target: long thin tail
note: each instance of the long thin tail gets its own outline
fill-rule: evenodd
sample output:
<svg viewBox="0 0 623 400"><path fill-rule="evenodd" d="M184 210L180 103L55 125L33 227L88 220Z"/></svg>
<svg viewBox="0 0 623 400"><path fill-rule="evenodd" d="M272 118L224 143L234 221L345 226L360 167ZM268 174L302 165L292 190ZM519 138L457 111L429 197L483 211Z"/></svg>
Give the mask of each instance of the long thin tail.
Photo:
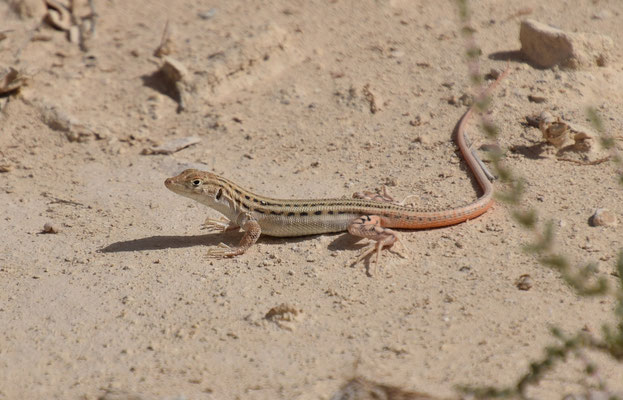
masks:
<svg viewBox="0 0 623 400"><path fill-rule="evenodd" d="M510 71L510 66L507 66L504 72L476 98L474 102L456 125L455 130L457 144L467 164L474 175L479 185L483 189L483 194L473 203L466 207L472 208L467 219L471 219L476 217L487 211L493 203L493 186L483 168L474 155L466 139L466 130L468 123L471 119L477 104L487 98L497 86Z"/></svg>

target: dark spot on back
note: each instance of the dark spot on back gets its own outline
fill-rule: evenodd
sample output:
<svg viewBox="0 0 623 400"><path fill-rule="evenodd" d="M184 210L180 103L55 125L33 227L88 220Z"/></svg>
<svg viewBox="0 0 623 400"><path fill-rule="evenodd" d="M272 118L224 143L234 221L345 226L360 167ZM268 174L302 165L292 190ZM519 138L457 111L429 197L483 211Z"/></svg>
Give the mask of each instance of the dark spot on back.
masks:
<svg viewBox="0 0 623 400"><path fill-rule="evenodd" d="M320 210L316 211L313 213L316 215L321 215L322 213L322 211Z"/></svg>
<svg viewBox="0 0 623 400"><path fill-rule="evenodd" d="M302 212L298 215L302 216L306 216L309 214L306 212Z"/></svg>
<svg viewBox="0 0 623 400"><path fill-rule="evenodd" d="M294 212L290 212L286 215L289 216L293 216L296 214Z"/></svg>

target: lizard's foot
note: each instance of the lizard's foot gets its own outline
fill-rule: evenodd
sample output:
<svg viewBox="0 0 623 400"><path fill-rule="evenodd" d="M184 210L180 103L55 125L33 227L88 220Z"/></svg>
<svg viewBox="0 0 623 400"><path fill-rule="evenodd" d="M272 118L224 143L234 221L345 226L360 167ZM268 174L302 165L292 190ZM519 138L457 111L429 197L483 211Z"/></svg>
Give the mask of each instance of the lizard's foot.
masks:
<svg viewBox="0 0 623 400"><path fill-rule="evenodd" d="M221 242L215 247L209 249L207 253L207 258L223 258L232 257L243 254L245 250L239 247L231 247Z"/></svg>
<svg viewBox="0 0 623 400"><path fill-rule="evenodd" d="M234 247L231 247L221 242L215 247L209 249L207 255L210 258L223 258L241 255L257 241L261 233L261 228L259 224L256 220L248 219L241 227L246 231L238 246ZM231 222L229 226L232 226ZM238 229L238 226L234 227Z"/></svg>
<svg viewBox="0 0 623 400"><path fill-rule="evenodd" d="M383 244L382 241L377 241L370 244L364 248L355 260L348 265L352 267L369 256L373 256L376 252L376 257L374 261L377 270L380 266L380 262L381 252L385 249L393 253L398 254L401 258L405 259L409 259L409 249L398 236L395 241L391 244ZM404 252L396 251L392 246L398 244L403 248Z"/></svg>
<svg viewBox="0 0 623 400"><path fill-rule="evenodd" d="M216 232L221 233L226 232L232 230L238 229L239 227L228 219L224 217L218 219L206 218L201 228L202 230L206 230L209 232Z"/></svg>
<svg viewBox="0 0 623 400"><path fill-rule="evenodd" d="M395 243L399 242L408 253L407 248L401 240L398 232L392 230L381 226L381 220L379 216L373 216L365 215L351 222L348 229L351 234L355 236L367 238L375 242L364 248L352 265L356 264L367 257L376 253L376 260L377 269L380 264L380 256L383 249L386 248L390 249ZM404 258L408 258L405 254L397 253Z"/></svg>
<svg viewBox="0 0 623 400"><path fill-rule="evenodd" d="M385 185L383 185L381 190L378 190L374 192L369 191L359 192L353 193L352 197L356 199L361 199L387 203L398 204L398 203L388 192Z"/></svg>
<svg viewBox="0 0 623 400"><path fill-rule="evenodd" d="M415 195L410 195L406 197L401 201L396 200L392 195L390 195L385 185L383 185L381 189L374 192L367 191L354 193L352 197L356 199L372 200L372 201L388 203L399 205L405 205L413 207L416 205L413 202L407 203L407 200L414 197L418 197Z"/></svg>

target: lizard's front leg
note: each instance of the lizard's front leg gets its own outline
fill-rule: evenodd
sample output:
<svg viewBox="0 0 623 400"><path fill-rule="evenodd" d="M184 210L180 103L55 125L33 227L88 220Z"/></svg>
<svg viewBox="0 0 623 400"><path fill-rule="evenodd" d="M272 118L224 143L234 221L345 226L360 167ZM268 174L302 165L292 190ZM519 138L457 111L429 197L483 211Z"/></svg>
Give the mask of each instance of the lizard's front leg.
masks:
<svg viewBox="0 0 623 400"><path fill-rule="evenodd" d="M218 247L209 249L207 256L216 258L231 257L243 254L246 250L256 243L261 234L261 228L259 224L255 219L248 215L245 215L242 219L240 226L245 232L237 247L231 247L223 243L219 243Z"/></svg>
<svg viewBox="0 0 623 400"><path fill-rule="evenodd" d="M376 252L376 263L379 264L380 258L380 254L383 248L393 246L396 242L400 242L402 245L398 232L392 230L381 225L381 217L374 215L364 215L352 221L348 228L349 233L355 236L366 238L376 242L365 248L355 261L355 264L369 255Z"/></svg>

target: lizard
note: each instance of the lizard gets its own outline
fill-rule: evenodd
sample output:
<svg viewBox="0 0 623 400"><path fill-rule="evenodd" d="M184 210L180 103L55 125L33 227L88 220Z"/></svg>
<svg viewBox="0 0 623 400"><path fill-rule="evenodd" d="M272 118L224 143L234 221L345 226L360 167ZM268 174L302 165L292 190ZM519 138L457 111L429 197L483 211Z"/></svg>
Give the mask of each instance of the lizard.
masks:
<svg viewBox="0 0 623 400"><path fill-rule="evenodd" d="M464 114L455 127L456 141L464 159L483 192L481 196L467 205L446 209L415 208L396 201L385 192L381 194L366 192L354 194L352 198L302 199L279 199L258 195L217 174L193 169L186 169L178 175L166 179L164 183L167 188L177 194L192 199L217 211L225 216L219 219L207 218L203 225L204 229L214 232L223 232L242 229L244 234L236 248L222 243L208 250L208 257L224 258L242 255L257 241L261 234L277 237L291 237L347 231L353 236L370 239L372 243L363 250L353 264L376 252L376 262L378 266L382 249L401 243L399 233L391 228L406 229L422 229L442 227L458 224L475 218L486 212L493 204L493 186L489 179L490 175L471 147L466 136L466 128L474 112L476 105L476 100ZM495 87L508 72L508 68L491 85L482 92L478 99L487 98Z"/></svg>

